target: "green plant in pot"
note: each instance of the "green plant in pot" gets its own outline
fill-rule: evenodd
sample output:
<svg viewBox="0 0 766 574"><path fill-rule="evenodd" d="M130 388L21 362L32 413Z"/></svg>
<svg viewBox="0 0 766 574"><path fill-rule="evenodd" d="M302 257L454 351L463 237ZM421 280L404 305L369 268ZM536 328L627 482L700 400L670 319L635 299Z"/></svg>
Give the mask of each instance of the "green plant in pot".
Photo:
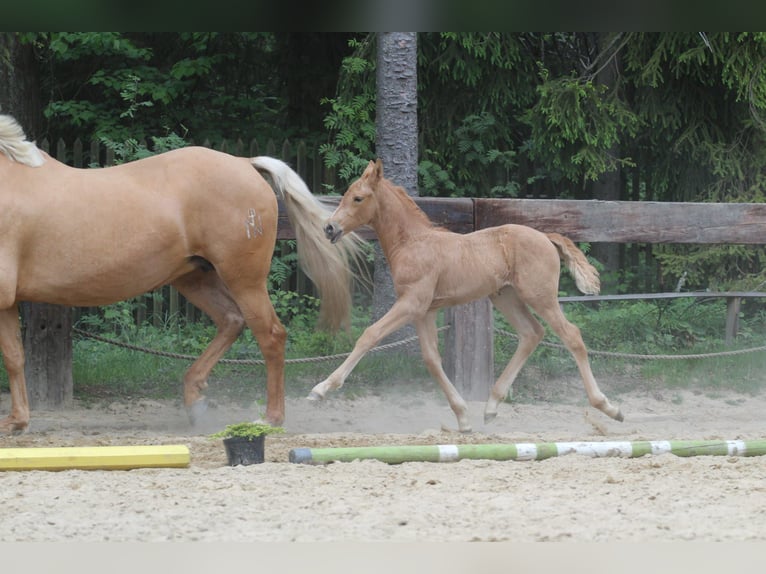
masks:
<svg viewBox="0 0 766 574"><path fill-rule="evenodd" d="M230 466L255 464L264 462L265 437L269 434L283 433L285 429L260 422L243 422L228 425L222 430L209 436L218 439L223 439L228 461Z"/></svg>

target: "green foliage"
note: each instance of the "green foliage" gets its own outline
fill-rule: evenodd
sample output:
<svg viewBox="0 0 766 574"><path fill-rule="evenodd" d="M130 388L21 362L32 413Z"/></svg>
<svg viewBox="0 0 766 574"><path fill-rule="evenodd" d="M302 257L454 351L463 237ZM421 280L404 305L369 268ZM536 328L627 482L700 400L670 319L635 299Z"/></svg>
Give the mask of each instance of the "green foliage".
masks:
<svg viewBox="0 0 766 574"><path fill-rule="evenodd" d="M609 302L596 305L589 303L566 303L566 316L580 328L589 350L653 355L711 353L734 349L722 344L727 305L723 299L713 298L707 300L691 299ZM85 338L74 340L74 371L75 393L80 398L155 397L178 398L178 383L189 363L137 352ZM608 373L640 372L645 381L664 381L669 385L697 388L734 388L748 393L763 388L763 354L680 361L649 361L604 358L593 352L591 359L598 379L609 381ZM395 352L370 354L361 361L344 386L345 396L375 391L376 385L400 381L428 382L429 376L418 353ZM145 324L124 331L119 339L151 349L197 355L209 344L216 330L212 325L172 321L158 328ZM320 357L349 352L370 320L368 309L359 307L354 309L351 331L333 336L307 326L299 316L288 327L287 357L292 358ZM210 396L241 397L244 403L251 404L255 395L263 394L263 367L218 364L211 377ZM569 353L563 349L539 346L520 376L516 389L539 386L541 377L578 377L576 366ZM287 364L287 391L303 397L307 390L337 367L341 359L331 361ZM766 312L761 301L749 300L744 303L740 323L739 346L760 346L766 323ZM245 331L226 358L258 358L257 345L249 331ZM499 333L495 338L496 371L503 369L517 345ZM513 331L501 315L495 314L495 324L498 329ZM555 334L547 330L545 340L560 344Z"/></svg>
<svg viewBox="0 0 766 574"><path fill-rule="evenodd" d="M726 357L721 353L761 345L766 317L761 300L747 300L742 308L754 308L741 314L738 340L734 346L725 345L723 339L726 316L726 301L720 298L690 299L591 303L565 303L564 310L568 319L579 327L590 354L590 359L597 379L606 383L612 390L606 392L684 388L751 393L763 391L764 385L762 371L766 359L762 353L749 353ZM563 348L540 345L530 358L514 386L513 397L539 396L541 384L548 378L580 378L570 353ZM502 336L495 336L495 367L497 372L504 368L516 347L515 341ZM622 357L602 357L598 351L651 356L709 354L709 358L645 360ZM495 313L495 323L498 328L513 332L502 317ZM562 342L546 327L545 341L558 345ZM628 377L631 387L618 386L612 374L619 380Z"/></svg>
<svg viewBox="0 0 766 574"><path fill-rule="evenodd" d="M251 439L264 435L284 433L284 428L270 425L266 423L242 422L228 425L222 430L209 436L216 439L223 438L232 438L237 437Z"/></svg>
<svg viewBox="0 0 766 574"><path fill-rule="evenodd" d="M666 245L660 244L653 247L653 253L662 267L664 278L676 284L683 276L685 288L689 290L708 290L715 291L738 290L760 290L766 283L766 250L759 246L743 245Z"/></svg>
<svg viewBox="0 0 766 574"><path fill-rule="evenodd" d="M299 321L302 327L309 328L316 323L320 303L319 299L310 295L279 289L275 289L270 292L271 301L277 314L282 322L288 324Z"/></svg>
<svg viewBox="0 0 766 574"><path fill-rule="evenodd" d="M205 32L139 33L67 32L38 34L27 41L34 41L45 60L43 83L52 96L45 110L46 117L81 136L88 133L118 141L141 140L162 132L187 133L201 143L206 137L213 140L258 134L269 136L279 134L280 124L273 119L284 110L284 100L271 94L279 92L274 57L274 33L221 33Z"/></svg>
<svg viewBox="0 0 766 574"><path fill-rule="evenodd" d="M116 141L106 137L101 137L101 141L107 149L111 149L114 153L115 161L116 165L145 158L160 153L188 146L188 142L181 136L175 133L172 133L166 136L152 137L151 140L153 145L151 149L144 143L132 138L122 141ZM100 167L97 164L90 167Z"/></svg>
<svg viewBox="0 0 766 574"><path fill-rule="evenodd" d="M375 119L375 110L376 102L374 80L375 65L372 50L371 37L363 41L353 39L348 42L354 53L343 59L341 70L341 82L338 94L335 98L323 98L321 104L331 107L324 119L324 126L332 136L330 141L321 145L319 150L327 167L337 168L339 175L347 184L357 178L369 161L375 157L374 146L376 132Z"/></svg>
<svg viewBox="0 0 766 574"><path fill-rule="evenodd" d="M421 161L419 167L420 182L422 189L421 194L426 195L459 197L463 196L476 197L517 197L520 185L514 179L517 166L516 151L494 147L500 145L504 131L492 114L485 112L465 117L460 127L455 132L457 150L461 158L461 164L448 171L435 162L439 152L426 152L433 160ZM456 181L449 178L449 171L454 172ZM484 175L492 174L490 180ZM489 181L496 182L493 186Z"/></svg>
<svg viewBox="0 0 766 574"><path fill-rule="evenodd" d="M437 153L432 151L426 150L424 154L432 159L425 159L419 162L418 171L420 194L441 197L457 197L461 196L462 192L450 175L451 170L451 166L442 166Z"/></svg>
<svg viewBox="0 0 766 574"><path fill-rule="evenodd" d="M628 159L613 157L609 152L612 147L625 138L635 136L639 122L638 117L619 100L611 96L607 86L578 78L565 78L549 79L549 70L541 69L543 81L538 88L539 101L523 115L523 120L531 128L529 151L531 159L542 159L565 178L574 181L583 178L595 180L602 174L618 167L634 165Z"/></svg>

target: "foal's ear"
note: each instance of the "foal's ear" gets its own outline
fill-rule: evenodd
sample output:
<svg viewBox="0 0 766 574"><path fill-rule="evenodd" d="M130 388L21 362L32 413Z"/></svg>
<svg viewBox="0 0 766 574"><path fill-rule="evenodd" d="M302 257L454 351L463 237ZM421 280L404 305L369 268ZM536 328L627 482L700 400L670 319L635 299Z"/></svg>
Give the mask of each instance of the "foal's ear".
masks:
<svg viewBox="0 0 766 574"><path fill-rule="evenodd" d="M368 177L372 176L376 168L376 165L374 161L370 160L361 177Z"/></svg>
<svg viewBox="0 0 766 574"><path fill-rule="evenodd" d="M377 180L378 179L383 179L383 165L382 161L379 157L375 162L374 167L374 174Z"/></svg>
<svg viewBox="0 0 766 574"><path fill-rule="evenodd" d="M375 180L379 180L383 178L383 165L381 159L377 159L374 163L371 159L368 164L368 165L362 175L362 177L367 179L374 178Z"/></svg>

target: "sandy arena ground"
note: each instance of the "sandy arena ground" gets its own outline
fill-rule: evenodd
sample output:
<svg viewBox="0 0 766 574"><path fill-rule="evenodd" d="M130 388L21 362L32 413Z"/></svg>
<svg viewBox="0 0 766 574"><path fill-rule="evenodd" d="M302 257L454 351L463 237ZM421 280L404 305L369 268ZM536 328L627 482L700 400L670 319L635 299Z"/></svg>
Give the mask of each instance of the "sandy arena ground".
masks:
<svg viewBox="0 0 766 574"><path fill-rule="evenodd" d="M589 408L577 380L563 382L561 395L557 401L502 405L497 420L486 426L482 421L483 403L470 402L475 432L466 436L448 429L457 426L442 394L422 386L402 392L394 390L353 398L336 395L317 405L300 398L287 399L286 434L266 438L266 463L242 467L228 467L221 441L206 436L227 423L253 419L253 409L219 403L211 412L210 426L192 431L179 401L138 401L86 406L79 403L67 411L34 411L30 433L0 439L0 448L31 446L82 446L154 444L187 444L192 460L189 468L118 471L0 472L0 541L510 541L766 541L766 458L648 456L635 459L595 458L573 455L533 462L464 461L453 463L407 463L395 466L371 460L313 466L288 463L291 448L375 445L691 439L763 439L766 397L681 391L669 393L627 392L612 397L626 416L621 424ZM0 397L0 410L4 415L11 404L7 395Z"/></svg>

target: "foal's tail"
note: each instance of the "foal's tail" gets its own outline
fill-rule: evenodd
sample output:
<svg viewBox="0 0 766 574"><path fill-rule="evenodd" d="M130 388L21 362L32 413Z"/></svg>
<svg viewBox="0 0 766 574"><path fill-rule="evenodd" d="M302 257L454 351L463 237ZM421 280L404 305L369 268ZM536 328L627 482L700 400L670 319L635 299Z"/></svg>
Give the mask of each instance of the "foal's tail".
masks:
<svg viewBox="0 0 766 574"><path fill-rule="evenodd" d="M298 259L301 267L317 287L321 300L319 320L321 325L333 331L350 326L351 281L355 274L351 269L361 261L362 240L351 233L335 244L326 239L323 227L333 211L320 203L297 173L285 163L275 158L260 156L249 159L254 168L270 175L276 193L284 202L289 219L295 231L297 242Z"/></svg>
<svg viewBox="0 0 766 574"><path fill-rule="evenodd" d="M564 263L574 278L577 288L585 294L592 295L598 294L600 290L600 280L598 272L594 266L590 264L582 251L569 239L557 233L549 233L545 235L555 245Z"/></svg>

